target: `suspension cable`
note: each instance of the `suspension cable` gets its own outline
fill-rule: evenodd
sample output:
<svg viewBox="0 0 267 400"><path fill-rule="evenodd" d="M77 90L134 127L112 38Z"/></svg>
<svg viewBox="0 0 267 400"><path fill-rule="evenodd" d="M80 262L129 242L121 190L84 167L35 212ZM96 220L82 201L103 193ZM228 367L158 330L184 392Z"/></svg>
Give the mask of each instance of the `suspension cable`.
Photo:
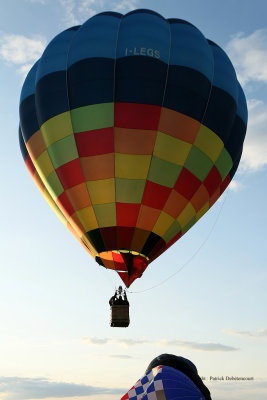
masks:
<svg viewBox="0 0 267 400"><path fill-rule="evenodd" d="M227 198L229 192L228 190L225 194L221 207L211 228L203 242L200 245L190 258L179 268L172 274L158 283L148 288L138 291L131 291L127 289L125 290L129 293L134 294L139 293L143 293L151 290L162 285L172 278L174 276L181 272L195 257L204 246L209 239L218 221L221 214Z"/></svg>

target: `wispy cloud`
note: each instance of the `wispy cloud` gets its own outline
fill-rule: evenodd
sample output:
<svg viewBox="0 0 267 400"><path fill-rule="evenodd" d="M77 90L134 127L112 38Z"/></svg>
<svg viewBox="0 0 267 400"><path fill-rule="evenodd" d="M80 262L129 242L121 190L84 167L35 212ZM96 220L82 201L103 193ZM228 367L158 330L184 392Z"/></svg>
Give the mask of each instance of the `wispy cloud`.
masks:
<svg viewBox="0 0 267 400"><path fill-rule="evenodd" d="M78 14L82 15L87 18L88 18L105 9L109 10L109 4L104 0L81 0L78 5L77 10Z"/></svg>
<svg viewBox="0 0 267 400"><path fill-rule="evenodd" d="M115 11L119 12L124 13L128 12L138 7L140 0L58 0L60 5L61 5L64 17L64 22L66 26L76 25L83 22L87 19L96 14L105 11Z"/></svg>
<svg viewBox="0 0 267 400"><path fill-rule="evenodd" d="M110 358L121 359L131 359L135 357L129 355L125 355L113 354L115 355L110 355Z"/></svg>
<svg viewBox="0 0 267 400"><path fill-rule="evenodd" d="M237 348L217 343L205 343L193 342L178 340L170 340L162 339L155 341L148 340L145 338L135 339L137 340L129 339L102 339L90 338L88 337L83 339L83 343L84 342L90 345L98 345L115 344L122 345L128 347L135 345L143 345L143 344L155 346L155 345L160 346L172 346L179 347L196 350L205 351L235 351L239 349Z"/></svg>
<svg viewBox="0 0 267 400"><path fill-rule="evenodd" d="M254 332L248 331L240 331L229 329L225 329L224 331L227 335L231 335L244 337L255 338L267 338L267 329L261 329Z"/></svg>
<svg viewBox="0 0 267 400"><path fill-rule="evenodd" d="M163 340L159 343L170 346L174 346L183 348L201 351L224 351L222 352L236 351L240 349L234 347L228 346L218 343L203 343L187 341L175 340Z"/></svg>
<svg viewBox="0 0 267 400"><path fill-rule="evenodd" d="M83 0L79 3L78 10L79 13L84 15L89 18L95 14L96 14L96 10L97 6L96 0ZM101 5L100 7L102 8Z"/></svg>
<svg viewBox="0 0 267 400"><path fill-rule="evenodd" d="M44 5L47 4L47 0L26 0L26 2L32 3L36 3Z"/></svg>
<svg viewBox="0 0 267 400"><path fill-rule="evenodd" d="M122 345L126 347L129 347L135 345L139 345L146 344L150 343L147 339L143 338L138 339L134 340L135 339L119 338L115 339L105 338L93 338L87 337L82 339L83 342L88 344L91 345L104 345L112 343L114 344Z"/></svg>
<svg viewBox="0 0 267 400"><path fill-rule="evenodd" d="M22 35L8 34L4 34L0 41L0 56L4 61L10 65L15 65L17 68L17 72L22 75L25 76L33 64L41 55L44 49L46 44L46 40L42 37L37 37L29 38Z"/></svg>
<svg viewBox="0 0 267 400"><path fill-rule="evenodd" d="M96 395L116 394L121 395L126 389L116 389L104 387L98 387L87 385L63 382L54 382L44 378L32 378L10 377L0 377L0 394L7 396L8 400L44 399L54 397L54 398L75 397L91 396Z"/></svg>
<svg viewBox="0 0 267 400"><path fill-rule="evenodd" d="M33 64L29 63L30 64L25 64L20 66L17 70L17 74L18 72L22 77L24 80L30 70Z"/></svg>
<svg viewBox="0 0 267 400"><path fill-rule="evenodd" d="M138 7L139 0L119 0L121 1L117 1L115 7L114 5L114 10L116 11L123 12L127 12L132 10Z"/></svg>
<svg viewBox="0 0 267 400"><path fill-rule="evenodd" d="M0 56L7 62L15 64L23 64L36 61L42 53L44 49L46 42L43 38L28 38L22 35L7 34L2 37L0 44Z"/></svg>
<svg viewBox="0 0 267 400"><path fill-rule="evenodd" d="M216 398L216 400L224 400L230 398L233 400L249 400L253 399L262 400L266 400L267 396L267 380L257 381L237 382L233 381L225 382L214 382L213 384L209 382L208 386L211 392L212 398Z"/></svg>
<svg viewBox="0 0 267 400"><path fill-rule="evenodd" d="M126 338L122 339L115 339L115 342L119 344L121 344L127 347L135 345L139 345L148 344L149 342L150 341L145 338L141 338L134 340L136 339L129 339Z"/></svg>
<svg viewBox="0 0 267 400"><path fill-rule="evenodd" d="M267 145L267 105L263 101L257 100L248 100L248 107L249 117L247 134L246 136L242 158L240 166L242 171L249 172L253 172L257 171L261 169L267 165L267 151L266 153Z"/></svg>
<svg viewBox="0 0 267 400"><path fill-rule="evenodd" d="M75 8L76 8L76 4L75 0L59 0L60 5L61 5L63 10L64 22L66 23L67 27L77 25L79 24L79 20L76 15Z"/></svg>
<svg viewBox="0 0 267 400"><path fill-rule="evenodd" d="M238 78L243 86L250 81L261 81L267 83L267 29L263 30L258 30L247 36L242 33L235 34L228 44L226 50L237 71Z"/></svg>
<svg viewBox="0 0 267 400"><path fill-rule="evenodd" d="M111 340L112 339L104 338L93 338L85 337L87 338L83 338L82 341L88 344L95 345L104 345L110 342Z"/></svg>
<svg viewBox="0 0 267 400"><path fill-rule="evenodd" d="M263 84L267 84L267 28L261 30L257 30L251 34L246 36L242 33L235 34L226 47L227 52L234 65L241 84L246 87L247 84L258 82ZM260 100L250 99L248 102L248 110L249 114L247 135L244 144L244 148L240 168L241 172L255 172L261 169L267 165L267 104Z"/></svg>
<svg viewBox="0 0 267 400"><path fill-rule="evenodd" d="M242 190L243 186L244 187L243 183L239 182L241 181L236 180L232 180L229 185L229 189L233 191L233 192L237 192L241 190Z"/></svg>

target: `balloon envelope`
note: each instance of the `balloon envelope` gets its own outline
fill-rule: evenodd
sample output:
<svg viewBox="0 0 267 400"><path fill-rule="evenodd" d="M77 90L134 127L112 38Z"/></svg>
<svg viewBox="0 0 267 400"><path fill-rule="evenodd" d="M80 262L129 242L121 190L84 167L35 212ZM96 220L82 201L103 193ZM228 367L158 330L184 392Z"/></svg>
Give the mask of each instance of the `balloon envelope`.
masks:
<svg viewBox="0 0 267 400"><path fill-rule="evenodd" d="M194 400L210 400L209 392L207 390L208 396L204 396L203 392L200 389L188 376L174 368L166 366L159 366L149 371L137 381L135 385L120 399L123 400L147 400L151 399L156 400L177 400L181 399Z"/></svg>
<svg viewBox="0 0 267 400"><path fill-rule="evenodd" d="M127 286L143 273L147 266L191 228L210 208L229 184L237 168L241 156L247 121L246 100L230 60L221 48L205 38L199 30L188 22L177 19L166 19L151 10L136 10L125 15L112 12L101 13L91 18L82 25L70 28L54 38L29 73L22 88L20 106L20 142L25 161L34 179L54 210L65 224L100 265L117 271Z"/></svg>

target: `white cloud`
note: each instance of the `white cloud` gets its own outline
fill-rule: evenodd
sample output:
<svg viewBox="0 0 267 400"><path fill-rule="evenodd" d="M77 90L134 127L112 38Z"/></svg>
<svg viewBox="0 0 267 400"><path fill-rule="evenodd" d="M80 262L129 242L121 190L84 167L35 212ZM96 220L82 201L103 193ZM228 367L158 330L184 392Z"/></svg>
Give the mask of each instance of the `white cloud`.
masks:
<svg viewBox="0 0 267 400"><path fill-rule="evenodd" d="M261 81L267 83L267 30L257 30L250 35L246 36L242 33L235 34L226 47L227 54L228 54L236 69L239 80L242 86L250 81Z"/></svg>
<svg viewBox="0 0 267 400"><path fill-rule="evenodd" d="M82 341L88 344L97 345L102 345L106 344L110 342L110 339L106 338L93 338L85 337L87 338L83 338Z"/></svg>
<svg viewBox="0 0 267 400"><path fill-rule="evenodd" d="M60 5L63 7L64 15L64 21L68 27L74 26L79 24L79 21L76 16L75 9L76 4L75 0L59 0Z"/></svg>
<svg viewBox="0 0 267 400"><path fill-rule="evenodd" d="M205 343L193 342L177 340L163 340L162 339L161 344L180 347L188 349L196 350L201 351L222 351L226 352L231 351L236 351L240 349L234 347L228 346L218 343Z"/></svg>
<svg viewBox="0 0 267 400"><path fill-rule="evenodd" d="M117 3L114 8L115 11L122 12L127 12L136 9L139 2L139 0L122 0L118 2Z"/></svg>
<svg viewBox="0 0 267 400"><path fill-rule="evenodd" d="M232 400L249 400L253 399L262 400L266 400L267 396L267 384L266 380L262 381L242 382L228 381L230 382L215 382L211 384L210 381L208 386L211 393L212 398L219 400L231 399Z"/></svg>
<svg viewBox="0 0 267 400"><path fill-rule="evenodd" d="M85 21L89 18L98 13L105 11L115 11L123 13L126 13L136 8L140 0L76 0L58 0L62 7L64 15L64 22L67 28L72 25L76 25Z"/></svg>
<svg viewBox="0 0 267 400"><path fill-rule="evenodd" d="M237 192L241 190L244 186L241 182L236 180L232 180L229 185L229 189L233 191L233 192Z"/></svg>
<svg viewBox="0 0 267 400"><path fill-rule="evenodd" d="M0 41L0 56L7 64L11 65L15 65L17 68L17 73L22 76L23 80L24 80L27 74L34 63L34 62L38 60L42 54L46 45L46 39L39 37L33 38L29 38L22 35L5 34Z"/></svg>
<svg viewBox="0 0 267 400"><path fill-rule="evenodd" d="M36 3L44 5L47 4L47 0L25 0L28 2L32 3Z"/></svg>
<svg viewBox="0 0 267 400"><path fill-rule="evenodd" d="M3 36L0 42L0 56L7 62L14 64L27 64L35 62L40 56L45 48L46 42L45 38L28 38L22 35L7 34Z"/></svg>
<svg viewBox="0 0 267 400"><path fill-rule="evenodd" d="M256 338L267 338L267 329L261 329L254 332L248 331L238 331L230 329L225 329L224 332L228 335L239 336L243 337Z"/></svg>
<svg viewBox="0 0 267 400"><path fill-rule="evenodd" d="M267 29L257 30L251 34L246 36L242 33L235 34L225 48L236 69L239 81L243 85L255 82L267 83ZM248 126L240 167L240 172L255 172L261 169L267 165L267 104L260 100L250 99L248 102Z"/></svg>
<svg viewBox="0 0 267 400"><path fill-rule="evenodd" d="M122 339L114 339L115 342L119 344L121 344L127 347L132 347L130 346L137 345L147 344L150 342L147 339L143 338L135 339L137 340L124 338Z"/></svg>
<svg viewBox="0 0 267 400"><path fill-rule="evenodd" d="M253 172L257 171L261 169L267 165L267 105L263 101L257 100L248 100L248 111L249 115L248 124L248 128L244 145L243 153L240 166L242 172Z"/></svg>
<svg viewBox="0 0 267 400"><path fill-rule="evenodd" d="M113 354L115 355L110 355L111 358L122 359L131 359L135 357L129 355L125 355Z"/></svg>
<svg viewBox="0 0 267 400"><path fill-rule="evenodd" d="M205 343L193 342L178 340L168 340L164 339L156 341L153 341L142 338L134 340L132 339L111 339L103 338L105 339L93 338L88 337L83 339L83 343L84 342L90 345L98 345L115 344L122 345L126 347L130 347L134 345L149 345L156 346L154 345L163 346L176 346L184 348L202 351L235 351L240 349L234 347L228 346L218 343Z"/></svg>
<svg viewBox="0 0 267 400"><path fill-rule="evenodd" d="M125 389L114 389L102 387L96 387L87 385L63 382L55 382L48 380L45 378L32 378L10 377L0 377L0 394L4 395L7 400L19 400L38 399L55 398L76 397L91 396L99 394L99 395L114 394L122 395L125 391Z"/></svg>
<svg viewBox="0 0 267 400"><path fill-rule="evenodd" d="M98 10L103 10L105 7L105 0L81 0L81 2L79 4L77 11L87 19L96 14L100 11Z"/></svg>
<svg viewBox="0 0 267 400"><path fill-rule="evenodd" d="M21 76L23 80L23 82L26 77L32 66L32 64L26 64L24 65L23 65L17 69L17 71Z"/></svg>
<svg viewBox="0 0 267 400"><path fill-rule="evenodd" d="M120 338L116 339L104 338L93 338L87 337L82 339L82 341L90 345L104 345L112 343L114 344L122 345L126 347L129 347L135 345L139 345L146 344L150 343L147 339L143 338L138 339L134 340L135 339Z"/></svg>

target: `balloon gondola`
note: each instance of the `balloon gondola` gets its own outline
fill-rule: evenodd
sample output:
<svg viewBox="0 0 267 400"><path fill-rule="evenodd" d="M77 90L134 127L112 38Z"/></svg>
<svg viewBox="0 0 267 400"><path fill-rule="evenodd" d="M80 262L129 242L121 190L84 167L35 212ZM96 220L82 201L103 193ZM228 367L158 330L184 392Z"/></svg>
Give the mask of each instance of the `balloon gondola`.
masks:
<svg viewBox="0 0 267 400"><path fill-rule="evenodd" d="M115 291L115 294L111 297L109 301L111 315L110 313L110 326L113 327L128 327L130 322L129 311L129 302L127 298L126 291L122 289L122 286L118 286L120 287Z"/></svg>
<svg viewBox="0 0 267 400"><path fill-rule="evenodd" d="M147 266L187 232L212 206L228 186L239 164L247 125L247 109L245 97L229 58L219 46L204 37L198 29L187 21L173 18L167 19L150 10L136 10L124 15L114 12L105 12L94 16L81 25L65 30L50 42L26 78L21 92L19 133L22 153L27 167L40 190L58 216L100 266L117 271L127 288L146 270Z"/></svg>

